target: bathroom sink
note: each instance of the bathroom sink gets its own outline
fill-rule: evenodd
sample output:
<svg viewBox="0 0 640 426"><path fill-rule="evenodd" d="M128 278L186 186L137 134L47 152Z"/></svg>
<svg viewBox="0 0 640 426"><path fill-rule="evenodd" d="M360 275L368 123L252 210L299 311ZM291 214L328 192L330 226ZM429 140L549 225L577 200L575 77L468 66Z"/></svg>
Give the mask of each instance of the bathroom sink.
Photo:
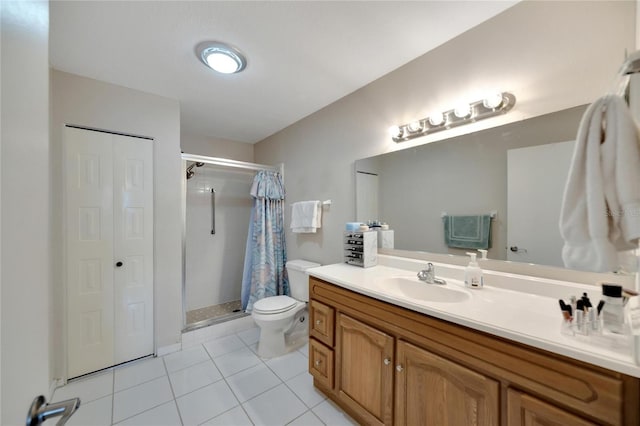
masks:
<svg viewBox="0 0 640 426"><path fill-rule="evenodd" d="M469 299L470 295L467 291L453 287L449 285L428 284L418 280L417 278L403 277L387 277L376 280L377 286L386 293L392 296L397 296L401 298L441 303L457 303L465 301Z"/></svg>

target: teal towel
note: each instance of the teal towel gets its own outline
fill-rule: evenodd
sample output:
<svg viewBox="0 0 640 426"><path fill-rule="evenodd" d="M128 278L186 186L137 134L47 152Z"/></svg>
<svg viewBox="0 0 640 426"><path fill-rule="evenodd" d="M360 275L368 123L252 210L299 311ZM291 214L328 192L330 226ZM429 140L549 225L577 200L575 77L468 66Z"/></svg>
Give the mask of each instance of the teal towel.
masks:
<svg viewBox="0 0 640 426"><path fill-rule="evenodd" d="M448 247L456 248L475 249L487 249L491 247L491 219L490 215L479 215L457 216L448 215L444 217L444 228L445 242Z"/></svg>

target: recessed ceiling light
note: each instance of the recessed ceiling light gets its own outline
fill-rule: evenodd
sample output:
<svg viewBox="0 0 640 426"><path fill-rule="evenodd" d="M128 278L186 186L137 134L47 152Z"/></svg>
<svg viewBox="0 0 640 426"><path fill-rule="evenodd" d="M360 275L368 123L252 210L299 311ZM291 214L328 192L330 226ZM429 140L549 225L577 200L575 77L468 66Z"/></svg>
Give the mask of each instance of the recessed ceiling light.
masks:
<svg viewBox="0 0 640 426"><path fill-rule="evenodd" d="M201 42L196 47L196 54L205 65L218 72L225 74L237 73L243 70L246 66L246 60L243 54L237 49L224 43L216 42Z"/></svg>

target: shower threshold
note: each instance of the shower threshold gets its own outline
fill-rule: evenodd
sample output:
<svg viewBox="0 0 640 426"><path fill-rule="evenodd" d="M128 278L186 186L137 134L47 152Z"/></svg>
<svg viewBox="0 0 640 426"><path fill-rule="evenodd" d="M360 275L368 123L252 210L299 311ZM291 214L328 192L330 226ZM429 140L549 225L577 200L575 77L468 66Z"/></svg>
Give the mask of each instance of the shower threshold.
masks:
<svg viewBox="0 0 640 426"><path fill-rule="evenodd" d="M215 324L235 319L249 315L241 309L241 300L233 301L188 311L186 315L187 324L183 331L189 331Z"/></svg>

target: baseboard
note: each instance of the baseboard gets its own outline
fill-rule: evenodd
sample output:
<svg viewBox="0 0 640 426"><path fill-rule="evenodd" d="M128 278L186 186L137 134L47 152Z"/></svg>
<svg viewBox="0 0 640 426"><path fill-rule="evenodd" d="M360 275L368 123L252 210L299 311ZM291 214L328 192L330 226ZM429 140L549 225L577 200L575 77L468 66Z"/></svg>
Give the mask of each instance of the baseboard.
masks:
<svg viewBox="0 0 640 426"><path fill-rule="evenodd" d="M52 401L54 393L56 389L64 384L63 380L59 378L55 378L51 380L47 401L50 402Z"/></svg>
<svg viewBox="0 0 640 426"><path fill-rule="evenodd" d="M183 348L182 347L181 343L176 343L174 344L165 346L157 348L157 356L160 357L170 353L176 352L181 350Z"/></svg>

